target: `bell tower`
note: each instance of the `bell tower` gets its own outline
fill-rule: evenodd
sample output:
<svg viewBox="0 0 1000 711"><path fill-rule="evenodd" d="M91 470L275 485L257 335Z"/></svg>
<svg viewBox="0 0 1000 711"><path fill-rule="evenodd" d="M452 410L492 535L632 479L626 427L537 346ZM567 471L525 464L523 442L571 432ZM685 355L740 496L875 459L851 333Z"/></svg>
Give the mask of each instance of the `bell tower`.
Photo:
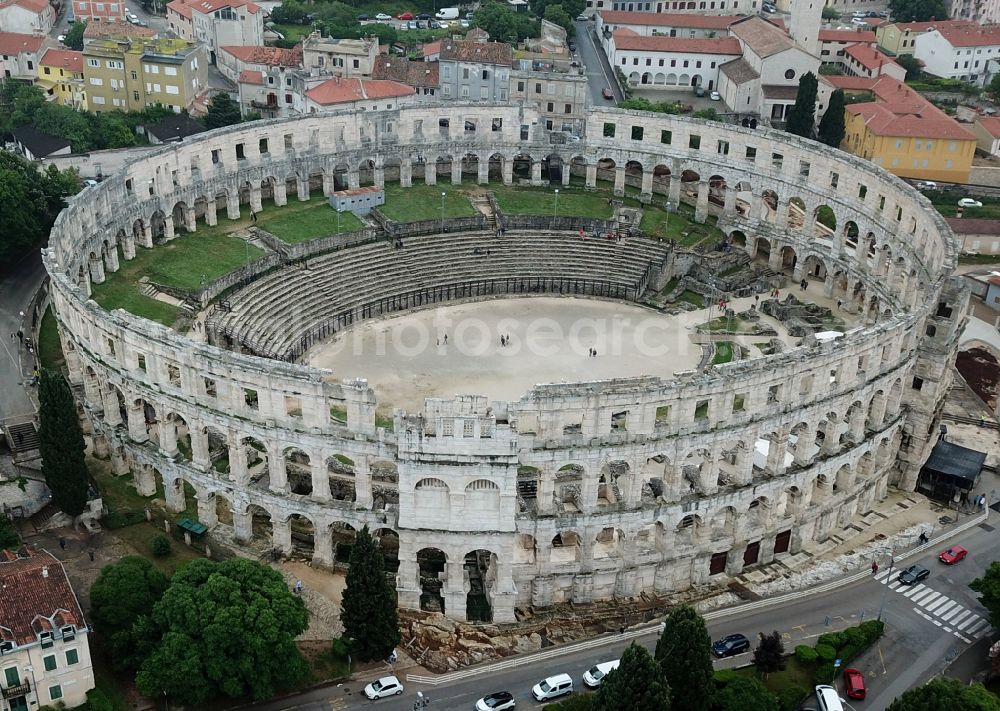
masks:
<svg viewBox="0 0 1000 711"><path fill-rule="evenodd" d="M794 0L790 5L790 16L789 33L799 46L808 52L818 57L820 52L818 36L821 24L822 11L824 6L824 0Z"/></svg>

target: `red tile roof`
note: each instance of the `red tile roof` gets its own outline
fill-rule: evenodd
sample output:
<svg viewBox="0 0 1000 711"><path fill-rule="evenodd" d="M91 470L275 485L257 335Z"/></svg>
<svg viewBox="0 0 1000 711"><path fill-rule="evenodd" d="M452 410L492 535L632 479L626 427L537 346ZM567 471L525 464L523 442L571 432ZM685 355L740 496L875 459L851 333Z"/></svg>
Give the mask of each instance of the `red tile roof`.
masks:
<svg viewBox="0 0 1000 711"><path fill-rule="evenodd" d="M870 45L861 44L857 44L846 47L845 55L851 57L859 64L872 71L880 70L883 65L890 64L897 64L894 60Z"/></svg>
<svg viewBox="0 0 1000 711"><path fill-rule="evenodd" d="M422 56L426 57L432 55L440 53L441 47L441 41L439 40L434 42L426 43L420 48Z"/></svg>
<svg viewBox="0 0 1000 711"><path fill-rule="evenodd" d="M510 44L498 42L484 42L460 40L444 40L441 45L440 60L512 66L513 62L513 51Z"/></svg>
<svg viewBox="0 0 1000 711"><path fill-rule="evenodd" d="M1000 25L983 26L973 25L938 27L938 31L945 40L954 47L996 46L1000 44Z"/></svg>
<svg viewBox="0 0 1000 711"><path fill-rule="evenodd" d="M8 2L0 2L0 7L3 7L15 5L36 14L40 14L44 12L49 8L49 4L48 0L12 0Z"/></svg>
<svg viewBox="0 0 1000 711"><path fill-rule="evenodd" d="M151 28L145 28L117 19L87 22L84 32L84 39L98 39L124 37L131 38L153 38L157 32Z"/></svg>
<svg viewBox="0 0 1000 711"><path fill-rule="evenodd" d="M263 85L263 75L261 71L249 70L242 70L239 75L238 81L241 83L259 85Z"/></svg>
<svg viewBox="0 0 1000 711"><path fill-rule="evenodd" d="M859 77L832 75L822 75L819 79L831 85L836 89L841 89L847 91L871 91L877 79L874 77Z"/></svg>
<svg viewBox="0 0 1000 711"><path fill-rule="evenodd" d="M15 641L19 645L36 642L38 633L70 625L83 629L86 625L81 608L63 567L59 560L46 551L37 551L32 546L26 545L16 552L4 551L0 560L0 636L5 640Z"/></svg>
<svg viewBox="0 0 1000 711"><path fill-rule="evenodd" d="M928 103L925 107L916 110L908 104L891 104L876 102L847 105L847 111L853 115L859 115L863 117L867 127L874 134L884 136L942 139L975 140L974 135L948 116Z"/></svg>
<svg viewBox="0 0 1000 711"><path fill-rule="evenodd" d="M401 57L381 57L376 58L372 73L372 78L378 80L391 80L415 87L437 87L439 83L439 62L412 61Z"/></svg>
<svg viewBox="0 0 1000 711"><path fill-rule="evenodd" d="M290 49L266 46L224 46L219 49L246 63L270 66L301 67L303 59L303 45L299 44Z"/></svg>
<svg viewBox="0 0 1000 711"><path fill-rule="evenodd" d="M839 30L820 30L818 39L822 42L841 42L864 43L875 43L877 40L875 32L871 31Z"/></svg>
<svg viewBox="0 0 1000 711"><path fill-rule="evenodd" d="M697 29L724 29L734 22L741 19L743 15L721 16L715 16L692 14L650 13L638 12L609 11L598 11L604 22L619 25L634 25L675 27Z"/></svg>
<svg viewBox="0 0 1000 711"><path fill-rule="evenodd" d="M83 57L82 52L69 50L51 48L46 50L39 60L39 65L64 68L73 73L83 73Z"/></svg>
<svg viewBox="0 0 1000 711"><path fill-rule="evenodd" d="M16 56L22 53L37 53L43 44L44 37L27 34L7 32L0 32L0 54L10 56Z"/></svg>
<svg viewBox="0 0 1000 711"><path fill-rule="evenodd" d="M338 78L325 81L306 92L306 97L320 105L327 106L364 100L373 100L413 95L416 91L411 87L396 81L380 80L370 80L354 78Z"/></svg>
<svg viewBox="0 0 1000 711"><path fill-rule="evenodd" d="M976 118L976 122L993 137L1000 137L1000 117L996 116L981 116Z"/></svg>
<svg viewBox="0 0 1000 711"><path fill-rule="evenodd" d="M616 49L623 50L701 54L714 54L731 55L738 58L742 53L740 44L737 39L729 37L719 38L683 38L659 36L651 37L637 36L634 32L627 30L616 30L613 34Z"/></svg>
<svg viewBox="0 0 1000 711"><path fill-rule="evenodd" d="M173 0L166 5L168 10L172 11L188 20L192 20L192 10L185 0Z"/></svg>
<svg viewBox="0 0 1000 711"><path fill-rule="evenodd" d="M945 218L954 233L962 234L1000 235L1000 220L996 219L978 218Z"/></svg>
<svg viewBox="0 0 1000 711"><path fill-rule="evenodd" d="M962 26L975 26L975 24L967 20L933 20L925 22L894 23L898 30L914 33L920 33L925 32L931 29Z"/></svg>
<svg viewBox="0 0 1000 711"><path fill-rule="evenodd" d="M259 6L249 0L174 0L174 2L169 3L167 7L174 6L173 9L181 14L175 4L179 2L185 4L191 9L203 14L209 14L215 11L226 7L235 8L245 8L249 13L254 14L258 13L261 9Z"/></svg>

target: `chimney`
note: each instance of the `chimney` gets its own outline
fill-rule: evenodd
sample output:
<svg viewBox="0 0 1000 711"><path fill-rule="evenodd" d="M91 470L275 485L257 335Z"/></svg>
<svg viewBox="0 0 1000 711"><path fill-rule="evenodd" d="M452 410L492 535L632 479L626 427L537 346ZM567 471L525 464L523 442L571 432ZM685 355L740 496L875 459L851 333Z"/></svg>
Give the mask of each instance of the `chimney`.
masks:
<svg viewBox="0 0 1000 711"><path fill-rule="evenodd" d="M48 578L48 567L43 567L42 570L42 577L44 578Z"/></svg>

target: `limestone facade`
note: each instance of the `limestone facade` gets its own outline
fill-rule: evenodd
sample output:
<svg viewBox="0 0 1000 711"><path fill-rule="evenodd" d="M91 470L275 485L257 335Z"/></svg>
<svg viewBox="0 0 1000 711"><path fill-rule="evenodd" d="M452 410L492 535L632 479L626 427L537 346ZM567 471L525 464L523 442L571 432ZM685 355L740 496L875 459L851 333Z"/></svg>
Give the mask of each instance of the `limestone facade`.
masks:
<svg viewBox="0 0 1000 711"><path fill-rule="evenodd" d="M841 530L896 486L909 491L934 439L968 297L951 275L957 255L948 226L922 195L866 161L787 134L667 116L598 108L590 112L581 142L553 145L533 108L453 104L378 112L322 114L219 129L146 154L73 200L56 221L44 259L71 380L79 386L99 451L109 454L116 473L131 473L141 494L161 491L170 510L181 511L193 491L202 523L232 526L237 541L265 538L268 546L288 554L307 535L316 564L333 565L338 545L363 525L398 542L397 588L401 607L440 606L459 620L480 584L494 622L512 621L515 608L666 592L718 582ZM471 173L480 183L513 182L516 163L539 185L545 163L585 178L613 180L616 193L634 184L646 200L692 203L699 222L714 214L734 243L796 280L812 277L867 324L833 341L663 380L654 377L537 386L516 401L490 402L473 395L427 401L423 413L396 412L392 428L376 422L374 392L365 380L337 381L324 370L222 350L121 311L107 312L88 298L91 287L142 249L225 214L232 219L271 196L278 205L318 190L383 184L388 176L409 187L414 173L443 184ZM821 228L815 217L824 204L836 215L837 229ZM769 443L766 465L755 465L753 451L760 439Z"/></svg>

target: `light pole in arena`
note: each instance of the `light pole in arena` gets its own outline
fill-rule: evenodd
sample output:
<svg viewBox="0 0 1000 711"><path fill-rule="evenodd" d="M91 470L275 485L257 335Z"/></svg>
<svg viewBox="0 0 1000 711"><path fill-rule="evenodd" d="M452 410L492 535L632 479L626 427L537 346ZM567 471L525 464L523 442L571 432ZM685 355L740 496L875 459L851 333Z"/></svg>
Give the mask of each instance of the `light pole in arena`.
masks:
<svg viewBox="0 0 1000 711"><path fill-rule="evenodd" d="M554 229L558 213L558 203L559 189L555 189L554 194L555 194L554 203L554 210L553 217L554 215L553 225Z"/></svg>
<svg viewBox="0 0 1000 711"><path fill-rule="evenodd" d="M443 234L445 230L445 212L444 214L445 206L445 202L446 192L441 192L441 233Z"/></svg>

